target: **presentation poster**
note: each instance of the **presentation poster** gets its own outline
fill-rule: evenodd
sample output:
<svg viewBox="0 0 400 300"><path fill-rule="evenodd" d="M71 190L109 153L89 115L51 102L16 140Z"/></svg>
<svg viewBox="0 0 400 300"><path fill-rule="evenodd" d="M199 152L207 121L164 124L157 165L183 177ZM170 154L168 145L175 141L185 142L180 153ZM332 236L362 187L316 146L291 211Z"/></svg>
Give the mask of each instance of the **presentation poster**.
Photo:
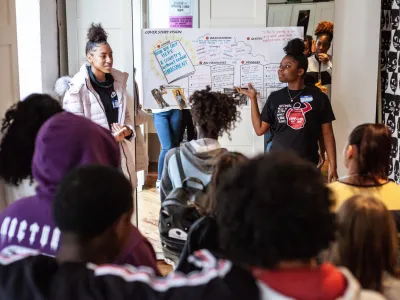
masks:
<svg viewBox="0 0 400 300"><path fill-rule="evenodd" d="M143 53L142 57L144 108L149 109L156 109L168 107L181 109L189 107L189 100L194 91L203 89L209 86L215 91L229 94L236 97L235 86L246 87L250 83L260 92L260 102L264 103L271 92L284 86L278 79L277 72L278 67L284 55L283 49L289 40L296 38L303 38L303 27L274 27L273 28L213 29L146 29L142 30ZM247 105L246 99L240 99L241 104Z"/></svg>

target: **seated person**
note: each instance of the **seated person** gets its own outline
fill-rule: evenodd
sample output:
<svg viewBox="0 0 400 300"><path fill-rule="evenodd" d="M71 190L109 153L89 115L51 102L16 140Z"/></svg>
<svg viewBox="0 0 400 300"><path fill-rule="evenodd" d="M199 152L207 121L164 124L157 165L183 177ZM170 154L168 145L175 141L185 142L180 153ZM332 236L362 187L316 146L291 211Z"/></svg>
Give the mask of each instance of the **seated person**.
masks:
<svg viewBox="0 0 400 300"><path fill-rule="evenodd" d="M216 202L218 201L215 194L217 187L222 180L224 175L233 168L249 161L243 154L232 152L227 152L221 156L217 163L205 196L196 203L199 212L202 217L197 222L193 224L189 232L186 243L177 266L175 270L185 273L193 272L193 265L188 262L188 257L197 251L202 249L206 249L217 255L223 256L219 246L218 227L216 221Z"/></svg>
<svg viewBox="0 0 400 300"><path fill-rule="evenodd" d="M95 169L77 170L65 179L54 201L54 214L56 222L63 234L69 236L62 243L58 260L44 256L10 257L0 258L0 297L10 300L22 300L35 298L64 299L86 299L90 298L113 299L169 300L260 299L325 299L384 300L378 293L363 291L349 271L337 268L329 264L317 265L313 258L335 238L335 217L331 210L330 194L315 166L291 154L283 153L274 153L253 160L229 173L219 185L216 195L218 199L216 211L221 247L226 255L234 261L218 260L205 250L189 258L194 265L201 269L183 277L179 272L163 279L157 278L146 268L86 265L87 260L97 262L112 260L124 243L131 208L130 199L120 194L129 195L127 179L120 175ZM78 201L76 195L92 193L93 189L97 193L86 201ZM115 195L115 190L120 191L112 203L103 199L101 195ZM102 221L100 227L89 221L95 207L96 219ZM36 280L39 273L41 280Z"/></svg>
<svg viewBox="0 0 400 300"><path fill-rule="evenodd" d="M1 131L3 135L0 146L0 176L8 185L6 188L6 204L8 205L23 197L35 195L35 184L32 174L32 159L34 151L35 141L38 132L44 122L54 115L63 111L60 103L48 95L44 94L31 94L23 100L11 106L6 112L2 122Z"/></svg>
<svg viewBox="0 0 400 300"><path fill-rule="evenodd" d="M399 198L400 192L400 186L388 179L389 172L395 172L400 174L400 171L398 166L390 171L390 167L389 163L392 146L391 139L391 134L386 126L382 124L363 124L356 127L350 134L344 154L345 158L344 162L348 175L329 185L334 194L336 202L336 210L349 198L355 195L364 194L375 197L382 201L386 206L393 213L396 218L397 226L397 230L400 231L400 202Z"/></svg>
<svg viewBox="0 0 400 300"><path fill-rule="evenodd" d="M55 226L51 212L51 207L57 187L65 175L74 168L81 165L94 164L109 166L115 168L119 168L120 156L119 148L109 131L92 122L88 119L64 112L52 117L42 126L37 135L32 165L32 174L38 185L34 196L24 198L13 203L0 216L0 250L10 253L23 253L31 249L40 251L45 254L54 256L58 251L60 236L60 230ZM156 270L156 259L154 251L151 245L140 233L137 228L132 225L130 228L131 232L130 240L115 262L119 264L129 263L135 265L146 265ZM113 196L108 201L115 201Z"/></svg>
<svg viewBox="0 0 400 300"><path fill-rule="evenodd" d="M175 188L182 186L182 181L186 178L193 177L199 179L206 186L210 181L215 165L218 160L220 155L227 150L222 148L218 142L218 137L224 133L228 134L234 127L239 116L239 112L233 99L225 94L214 92L208 87L206 90L196 91L190 98L191 111L194 123L198 134L198 138L187 143L180 147L180 155L185 178L181 178L176 156L177 148L171 149L166 155L161 182L160 195L162 203L170 192Z"/></svg>
<svg viewBox="0 0 400 300"><path fill-rule="evenodd" d="M347 267L361 284L362 288L374 290L383 293L387 300L393 300L399 299L400 293L400 281L396 279L397 245L398 242L395 222L392 215L381 201L372 197L359 195L351 198L343 203L338 212L338 236L337 241L334 245L331 257L332 262L339 266Z"/></svg>

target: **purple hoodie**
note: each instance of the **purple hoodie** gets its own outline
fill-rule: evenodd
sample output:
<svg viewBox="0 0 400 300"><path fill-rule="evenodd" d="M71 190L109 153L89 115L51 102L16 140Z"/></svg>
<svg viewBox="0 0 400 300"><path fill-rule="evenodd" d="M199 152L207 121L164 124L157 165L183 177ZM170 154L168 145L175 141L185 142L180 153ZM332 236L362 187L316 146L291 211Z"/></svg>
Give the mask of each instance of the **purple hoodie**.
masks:
<svg viewBox="0 0 400 300"><path fill-rule="evenodd" d="M120 152L119 147L109 131L92 122L89 119L64 112L56 115L51 118L42 126L37 135L32 165L33 176L37 183L36 195L16 201L0 214L0 249L7 254L21 253L38 250L45 254L53 256L57 253L60 237L60 232L53 222L52 211L52 201L57 187L64 175L77 166L88 164L99 164L118 168L120 164ZM128 263L136 266L143 265L157 270L155 254L151 245L140 233L136 227L132 226L132 234L129 244L116 262L121 264Z"/></svg>

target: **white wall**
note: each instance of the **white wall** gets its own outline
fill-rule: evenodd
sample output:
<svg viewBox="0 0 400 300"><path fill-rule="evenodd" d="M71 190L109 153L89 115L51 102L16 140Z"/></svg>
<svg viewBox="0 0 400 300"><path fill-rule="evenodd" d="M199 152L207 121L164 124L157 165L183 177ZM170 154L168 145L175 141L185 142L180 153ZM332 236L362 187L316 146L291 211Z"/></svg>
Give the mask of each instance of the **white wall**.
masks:
<svg viewBox="0 0 400 300"><path fill-rule="evenodd" d="M56 0L40 0L40 17L41 39L42 70L42 92L52 94L55 82L59 76L58 41L57 8ZM25 0L29 2L33 0Z"/></svg>
<svg viewBox="0 0 400 300"><path fill-rule="evenodd" d="M42 75L41 60L40 15L40 5L39 1L25 0L16 0L17 33L18 49L19 72L20 92L20 96L22 99L34 92L40 93L42 90Z"/></svg>
<svg viewBox="0 0 400 300"><path fill-rule="evenodd" d="M338 166L339 176L344 175L345 170L343 166L343 160L342 151L345 146L348 135L353 128L362 123L370 122L375 123L378 80L379 47L380 35L380 1L369 1L367 6L365 0L336 0L335 3L334 62L333 75L332 102L333 108L337 119L334 123L334 130L336 138L338 154Z"/></svg>
<svg viewBox="0 0 400 300"><path fill-rule="evenodd" d="M42 0L38 1L26 0L16 0L17 32L20 87L20 97L22 99L32 93L52 93L55 81L59 76L58 57L57 17L56 10L56 0Z"/></svg>

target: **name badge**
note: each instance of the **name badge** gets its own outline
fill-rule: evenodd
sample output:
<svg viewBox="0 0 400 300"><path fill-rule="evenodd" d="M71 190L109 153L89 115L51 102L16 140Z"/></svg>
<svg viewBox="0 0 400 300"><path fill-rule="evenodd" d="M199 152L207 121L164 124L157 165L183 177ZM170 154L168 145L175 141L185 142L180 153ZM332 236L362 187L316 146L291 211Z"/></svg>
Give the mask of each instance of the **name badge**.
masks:
<svg viewBox="0 0 400 300"><path fill-rule="evenodd" d="M311 96L302 96L301 95L300 100L303 104L305 102L309 102L313 101L313 97Z"/></svg>
<svg viewBox="0 0 400 300"><path fill-rule="evenodd" d="M112 106L115 110L116 109L120 107L120 103L118 99L117 93L114 90L111 95L111 98Z"/></svg>

